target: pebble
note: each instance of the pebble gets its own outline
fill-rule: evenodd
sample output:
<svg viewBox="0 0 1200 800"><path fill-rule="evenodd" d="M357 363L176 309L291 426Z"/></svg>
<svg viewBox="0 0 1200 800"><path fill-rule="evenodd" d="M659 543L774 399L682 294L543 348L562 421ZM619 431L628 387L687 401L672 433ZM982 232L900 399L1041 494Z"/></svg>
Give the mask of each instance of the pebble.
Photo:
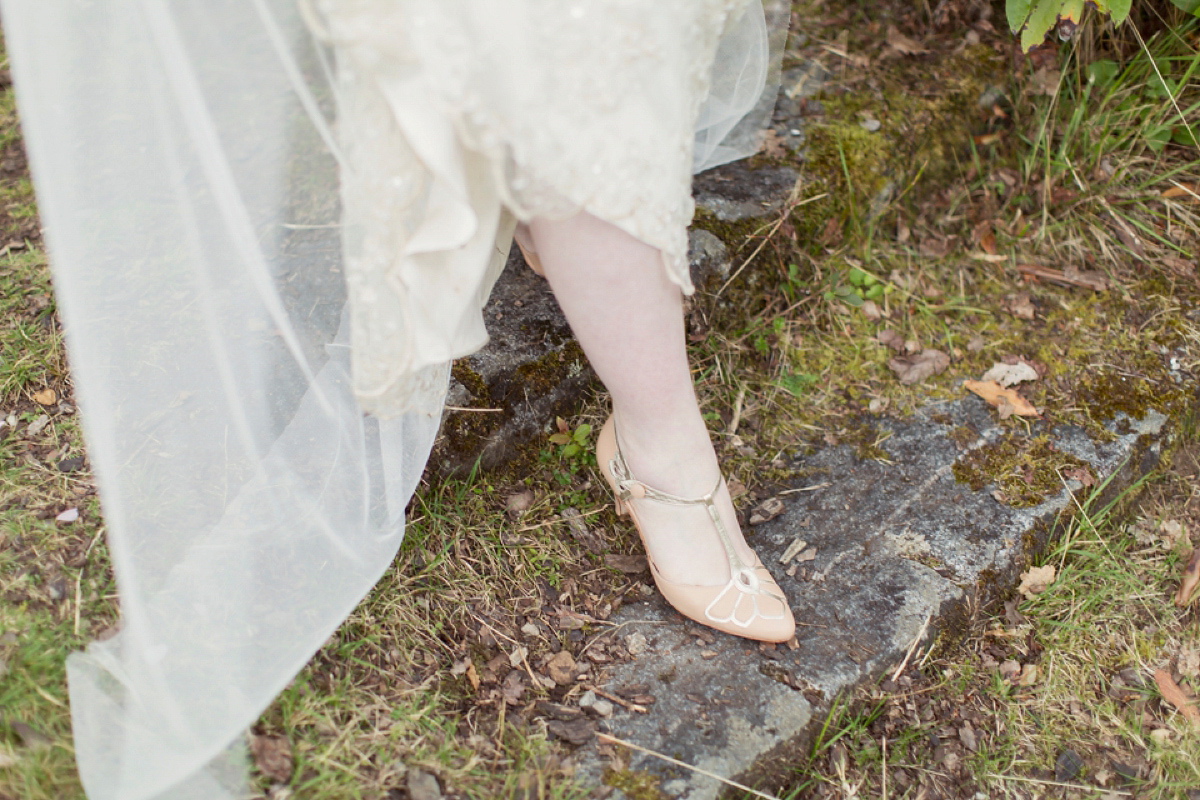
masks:
<svg viewBox="0 0 1200 800"><path fill-rule="evenodd" d="M632 656L637 656L646 651L648 646L648 642L644 634L638 633L633 633L626 637L624 641L627 649Z"/></svg>
<svg viewBox="0 0 1200 800"><path fill-rule="evenodd" d="M604 718L611 717L614 711L614 707L611 702L597 697L594 691L588 690L581 698L579 702L581 708L596 716Z"/></svg>
<svg viewBox="0 0 1200 800"><path fill-rule="evenodd" d="M413 800L440 800L443 796L436 777L429 773L420 770L410 769L407 776L407 786L409 797Z"/></svg>

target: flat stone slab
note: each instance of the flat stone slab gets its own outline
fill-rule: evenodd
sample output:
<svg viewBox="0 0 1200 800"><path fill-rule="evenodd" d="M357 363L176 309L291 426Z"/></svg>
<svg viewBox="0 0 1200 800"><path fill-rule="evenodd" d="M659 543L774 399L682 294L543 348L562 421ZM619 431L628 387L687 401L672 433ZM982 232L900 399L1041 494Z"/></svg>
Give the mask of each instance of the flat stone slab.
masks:
<svg viewBox="0 0 1200 800"><path fill-rule="evenodd" d="M797 646L763 647L722 633L706 633L676 613L657 596L622 608L611 620L619 625L617 639L641 633L646 648L632 661L610 667L603 688L614 694L631 685L656 699L645 714L621 709L606 723L610 734L716 774L761 788L781 784L802 759L835 698L896 668L912 648L928 643L966 617L970 607L993 600L1013 586L1032 554L1045 546L1061 513L1075 507L1071 492L1086 496L1078 480L1070 480L1034 507L1015 508L994 498L994 485L975 490L955 478L955 462L1015 435L983 401L972 397L931 405L908 419L876 419L876 458L862 458L854 445L832 446L796 461L794 467L805 480L781 496L787 507L781 516L749 530L748 538L789 597L798 623ZM1110 496L1153 468L1175 432L1166 416L1150 410L1142 420L1118 419L1109 426L1113 435L1103 442L1076 427L1035 424L1034 436L1046 434L1055 449L1085 462ZM627 768L668 796L699 800L719 797L723 786L717 781L633 751ZM580 779L588 786L603 786L608 765L592 743L577 754ZM816 554L813 559L781 566L780 558L799 538ZM616 789L608 797L625 797Z"/></svg>

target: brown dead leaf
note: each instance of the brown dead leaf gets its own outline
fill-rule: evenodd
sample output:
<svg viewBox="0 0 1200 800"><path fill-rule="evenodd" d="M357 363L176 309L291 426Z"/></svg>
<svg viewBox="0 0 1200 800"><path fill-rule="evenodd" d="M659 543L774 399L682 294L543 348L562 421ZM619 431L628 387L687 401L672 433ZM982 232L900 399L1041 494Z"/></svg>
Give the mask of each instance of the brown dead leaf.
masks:
<svg viewBox="0 0 1200 800"><path fill-rule="evenodd" d="M1200 184L1184 185L1186 184L1180 184L1162 191L1161 197L1168 199L1176 199L1185 198L1193 202L1200 202Z"/></svg>
<svg viewBox="0 0 1200 800"><path fill-rule="evenodd" d="M294 768L294 761L291 744L286 737L279 735L250 735L250 749L257 770L264 776L277 783L287 783L291 779Z"/></svg>
<svg viewBox="0 0 1200 800"><path fill-rule="evenodd" d="M922 47L918 42L902 34L895 25L889 25L887 29L886 38L887 45L893 50L902 55L919 55L928 52L926 48Z"/></svg>
<svg viewBox="0 0 1200 800"><path fill-rule="evenodd" d="M1021 573L1021 582L1017 591L1030 600L1035 595L1043 592L1054 582L1056 575L1056 569L1052 564L1040 567L1032 567L1025 572Z"/></svg>
<svg viewBox="0 0 1200 800"><path fill-rule="evenodd" d="M535 496L532 490L528 489L523 490L512 494L506 500L505 510L510 518L516 518L521 516L528 511L534 502Z"/></svg>
<svg viewBox="0 0 1200 800"><path fill-rule="evenodd" d="M1002 387L994 381L981 381L967 380L963 382L964 388L980 397L998 410L1002 419L1015 415L1027 417L1040 417L1039 413L1035 407L1018 394L1016 390Z"/></svg>
<svg viewBox="0 0 1200 800"><path fill-rule="evenodd" d="M642 555L607 554L605 557L605 565L626 574L637 574L642 572L648 568L648 563L646 557Z"/></svg>
<svg viewBox="0 0 1200 800"><path fill-rule="evenodd" d="M1200 548L1194 549L1185 566L1180 586L1176 596L1175 604L1182 608L1190 605L1198 587L1200 587Z"/></svg>
<svg viewBox="0 0 1200 800"><path fill-rule="evenodd" d="M942 352L934 349L926 349L914 356L899 356L888 360L888 366L896 373L901 384L906 385L912 385L944 371L950 364L949 356Z"/></svg>
<svg viewBox="0 0 1200 800"><path fill-rule="evenodd" d="M503 682L502 689L502 695L508 705L516 705L519 701L525 690L523 675L519 670L513 670L508 673Z"/></svg>
<svg viewBox="0 0 1200 800"><path fill-rule="evenodd" d="M1160 668L1155 673L1155 681L1163 698L1169 701L1184 717L1190 721L1195 728L1200 728L1200 711L1194 699L1188 697L1173 679L1168 671Z"/></svg>
<svg viewBox="0 0 1200 800"><path fill-rule="evenodd" d="M1003 304L1005 309L1014 316L1018 318L1032 320L1035 316L1035 312L1029 293L1017 293L1006 297Z"/></svg>
<svg viewBox="0 0 1200 800"><path fill-rule="evenodd" d="M1030 81L1029 90L1032 95L1044 95L1051 96L1055 94L1061 78L1061 70L1053 69L1048 66L1043 66L1034 73Z"/></svg>
<svg viewBox="0 0 1200 800"><path fill-rule="evenodd" d="M1068 479L1078 480L1084 488L1090 488L1096 484L1096 479L1087 467L1078 467L1063 470L1063 476Z"/></svg>
<svg viewBox="0 0 1200 800"><path fill-rule="evenodd" d="M57 394L55 390L50 388L46 388L33 394L32 399L41 406L49 406L54 405L57 401Z"/></svg>
<svg viewBox="0 0 1200 800"><path fill-rule="evenodd" d="M891 329L885 329L876 334L876 340L896 352L902 352L905 348L904 336Z"/></svg>
<svg viewBox="0 0 1200 800"><path fill-rule="evenodd" d="M980 247L989 255L994 256L998 254L997 241L994 233L990 228L983 233L980 239Z"/></svg>
<svg viewBox="0 0 1200 800"><path fill-rule="evenodd" d="M551 658L546 665L546 673L557 685L564 686L574 683L578 670L575 660L568 651L562 650Z"/></svg>

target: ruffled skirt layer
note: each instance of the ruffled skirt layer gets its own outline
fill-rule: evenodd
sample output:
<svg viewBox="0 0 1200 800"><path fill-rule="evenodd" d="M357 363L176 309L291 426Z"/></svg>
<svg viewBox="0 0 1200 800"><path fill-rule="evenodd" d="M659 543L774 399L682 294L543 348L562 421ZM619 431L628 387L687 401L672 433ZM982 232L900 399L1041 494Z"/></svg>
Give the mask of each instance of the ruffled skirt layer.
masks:
<svg viewBox="0 0 1200 800"><path fill-rule="evenodd" d="M505 260L515 219L560 218L585 210L660 250L669 277L690 294L686 231L692 217L691 174L754 151L760 119L736 129L764 94L770 55L763 9L758 0L596 0L572 3L549 0L316 0L310 19L318 34L336 48L339 136L343 146L343 197L356 391L365 408L381 416L438 405L426 371L479 348L487 340L480 311Z"/></svg>

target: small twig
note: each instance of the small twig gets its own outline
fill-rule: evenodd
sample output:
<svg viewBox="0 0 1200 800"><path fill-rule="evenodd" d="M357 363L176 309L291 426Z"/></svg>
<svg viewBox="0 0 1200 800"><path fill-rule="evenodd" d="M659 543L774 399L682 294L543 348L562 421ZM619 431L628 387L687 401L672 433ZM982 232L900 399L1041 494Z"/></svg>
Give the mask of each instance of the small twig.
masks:
<svg viewBox="0 0 1200 800"><path fill-rule="evenodd" d="M588 686L587 689L604 698L612 701L631 711L638 713L648 713L648 709L645 706L631 702L614 694L607 692L594 686Z"/></svg>
<svg viewBox="0 0 1200 800"><path fill-rule="evenodd" d="M85 551L83 558L85 563L90 553L99 539L105 533L105 527L101 526L97 531L95 535L92 539L88 547Z"/></svg>
<svg viewBox="0 0 1200 800"><path fill-rule="evenodd" d="M803 492L807 492L819 490L831 486L832 482L825 482L823 483L786 490L777 493L779 496Z"/></svg>
<svg viewBox="0 0 1200 800"><path fill-rule="evenodd" d="M881 796L883 800L888 800L887 771L887 736L881 737L881 759L882 781Z"/></svg>
<svg viewBox="0 0 1200 800"><path fill-rule="evenodd" d="M765 800L780 800L777 796L764 793L711 772L688 764L660 753L620 739L605 733L596 732L597 738L642 752L672 764L692 771L748 793Z"/></svg>
<svg viewBox="0 0 1200 800"><path fill-rule="evenodd" d="M902 662L892 675L891 680L895 682L907 666L912 655L924 636L927 629L932 618L932 609L928 614L919 631L910 646Z"/></svg>
<svg viewBox="0 0 1200 800"><path fill-rule="evenodd" d="M40 687L35 684L31 684L36 692L49 702L61 708L67 708L66 704L50 695Z"/></svg>
<svg viewBox="0 0 1200 800"><path fill-rule="evenodd" d="M80 633L81 618L80 614L81 596L81 585L83 570L81 569L76 579L74 618L74 632L77 637Z"/></svg>
<svg viewBox="0 0 1200 800"><path fill-rule="evenodd" d="M731 421L728 426L727 432L731 436L735 435L739 426L743 409L743 405L746 394L746 389L744 384L739 390L735 400Z"/></svg>
<svg viewBox="0 0 1200 800"><path fill-rule="evenodd" d="M480 408L445 405L444 409L449 411L460 412L489 413L503 413L506 409L498 408Z"/></svg>
<svg viewBox="0 0 1200 800"><path fill-rule="evenodd" d="M737 268L716 293L716 297L720 297L729 286L764 248L771 238L790 217L793 210L807 204L828 197L830 193L823 193L795 203L789 203L779 219L765 236L762 241L745 261Z"/></svg>
<svg viewBox="0 0 1200 800"><path fill-rule="evenodd" d="M566 522L561 518L555 518L537 524L523 527L517 530L517 534L530 531L545 527L560 522ZM585 513L581 513L577 518L580 519L597 514L604 510L606 506L601 507Z"/></svg>

